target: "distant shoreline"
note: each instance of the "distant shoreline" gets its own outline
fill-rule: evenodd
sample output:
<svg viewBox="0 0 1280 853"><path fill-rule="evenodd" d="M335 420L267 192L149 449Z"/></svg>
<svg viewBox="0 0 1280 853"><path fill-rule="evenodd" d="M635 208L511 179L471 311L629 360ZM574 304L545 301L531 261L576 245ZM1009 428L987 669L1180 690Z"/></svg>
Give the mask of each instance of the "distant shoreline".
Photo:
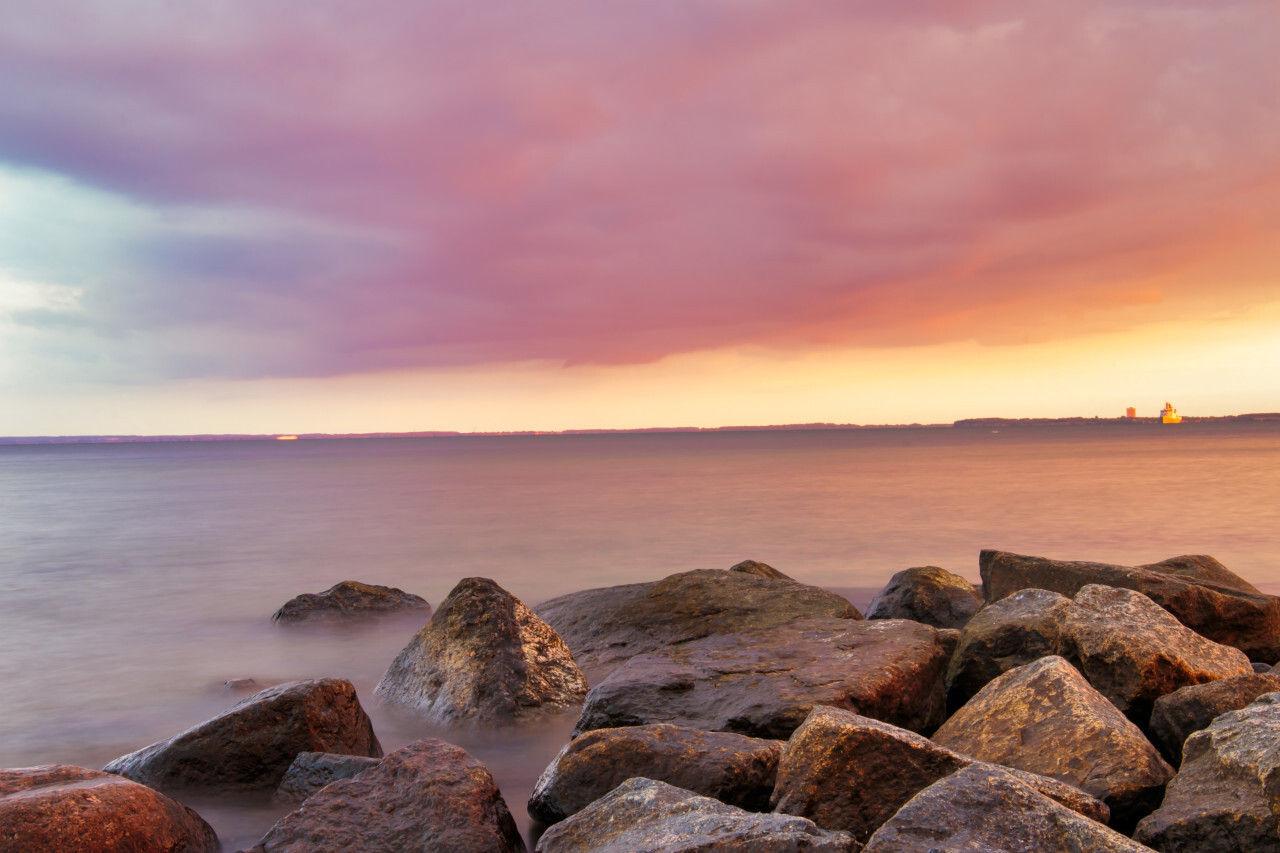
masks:
<svg viewBox="0 0 1280 853"><path fill-rule="evenodd" d="M621 429L576 429L553 431L482 431L478 432L436 431L351 433L304 433L238 434L51 436L0 437L0 445L150 443L271 440L294 437L300 440L490 436L541 436L714 432L785 431L895 429L996 429L1053 426L1096 426L1122 424L1162 425L1159 417L1111 418L1086 417L1050 418L1009 418L991 417L966 419L940 424L892 424L872 425L817 423L751 426L694 427L664 427ZM1197 424L1280 421L1280 413L1251 413L1225 416L1183 416L1181 424Z"/></svg>

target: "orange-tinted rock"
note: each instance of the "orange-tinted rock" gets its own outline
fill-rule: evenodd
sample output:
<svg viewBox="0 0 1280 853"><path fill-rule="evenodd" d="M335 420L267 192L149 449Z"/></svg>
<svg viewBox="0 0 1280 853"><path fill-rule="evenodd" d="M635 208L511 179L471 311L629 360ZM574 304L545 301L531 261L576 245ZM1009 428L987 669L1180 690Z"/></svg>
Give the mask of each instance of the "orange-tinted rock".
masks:
<svg viewBox="0 0 1280 853"><path fill-rule="evenodd" d="M1262 695L1280 690L1280 674L1253 674L1221 679L1211 682L1186 686L1156 700L1151 716L1149 730L1152 741L1175 768L1181 763L1183 742L1192 734L1209 726L1214 719L1227 712L1242 709Z"/></svg>
<svg viewBox="0 0 1280 853"><path fill-rule="evenodd" d="M877 594L868 605L865 615L866 619L908 619L925 623L940 629L961 629L983 605L983 594L963 577L935 566L926 566L906 569L894 575L884 589Z"/></svg>
<svg viewBox="0 0 1280 853"><path fill-rule="evenodd" d="M728 571L747 573L770 579L794 581L794 579L770 565L753 560L744 560L731 567Z"/></svg>

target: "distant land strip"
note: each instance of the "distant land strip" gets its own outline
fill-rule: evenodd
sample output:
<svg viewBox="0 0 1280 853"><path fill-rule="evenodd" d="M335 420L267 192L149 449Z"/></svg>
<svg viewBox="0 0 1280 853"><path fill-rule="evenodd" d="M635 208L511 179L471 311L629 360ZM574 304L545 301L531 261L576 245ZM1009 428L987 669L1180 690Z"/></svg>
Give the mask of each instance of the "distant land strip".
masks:
<svg viewBox="0 0 1280 853"><path fill-rule="evenodd" d="M236 441L275 440L284 437L309 440L370 438L407 438L430 437L579 435L712 432L838 430L887 429L995 429L1052 426L1096 426L1122 424L1161 425L1159 417L1127 417L1009 418L991 417L959 420L949 424L888 424L874 425L815 423L775 425L703 427L663 427L620 429L575 429L555 431L497 431L475 432L441 431L345 433L148 435L46 436L0 437L0 445ZM1189 424L1280 421L1280 412L1218 416L1182 416L1182 424Z"/></svg>

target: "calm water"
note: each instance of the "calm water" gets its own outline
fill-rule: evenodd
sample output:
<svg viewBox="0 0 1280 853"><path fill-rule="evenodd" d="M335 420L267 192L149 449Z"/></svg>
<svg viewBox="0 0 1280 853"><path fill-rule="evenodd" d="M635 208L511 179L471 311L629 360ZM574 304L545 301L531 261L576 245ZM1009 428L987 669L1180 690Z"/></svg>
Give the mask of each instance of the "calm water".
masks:
<svg viewBox="0 0 1280 853"><path fill-rule="evenodd" d="M0 684L0 767L59 762L94 766L195 724L239 699L221 686L230 677L253 677L261 683L337 675L355 682L387 751L432 731L371 702L372 686L417 626L404 623L360 630L289 630L269 623L270 612L290 597L349 578L398 586L438 603L461 576L489 576L530 604L573 590L659 578L677 571L761 559L804 581L830 587L880 587L893 572L914 565L936 564L976 579L978 549L992 547L1062 558L1138 564L1184 553L1208 553L1270 592L1280 591L1280 423L971 430L883 430L0 447ZM528 790L573 726L570 718L499 736L448 734L490 766L522 827ZM230 850L257 841L279 811L197 803Z"/></svg>

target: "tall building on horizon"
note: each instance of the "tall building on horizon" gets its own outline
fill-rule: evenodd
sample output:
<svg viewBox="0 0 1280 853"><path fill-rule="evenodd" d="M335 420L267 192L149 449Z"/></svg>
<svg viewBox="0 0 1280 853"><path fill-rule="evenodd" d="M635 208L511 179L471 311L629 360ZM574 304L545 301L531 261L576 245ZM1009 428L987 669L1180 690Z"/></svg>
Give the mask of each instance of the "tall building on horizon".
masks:
<svg viewBox="0 0 1280 853"><path fill-rule="evenodd" d="M1136 408L1131 406L1126 408L1125 413L1125 418L1132 419L1136 418Z"/></svg>

